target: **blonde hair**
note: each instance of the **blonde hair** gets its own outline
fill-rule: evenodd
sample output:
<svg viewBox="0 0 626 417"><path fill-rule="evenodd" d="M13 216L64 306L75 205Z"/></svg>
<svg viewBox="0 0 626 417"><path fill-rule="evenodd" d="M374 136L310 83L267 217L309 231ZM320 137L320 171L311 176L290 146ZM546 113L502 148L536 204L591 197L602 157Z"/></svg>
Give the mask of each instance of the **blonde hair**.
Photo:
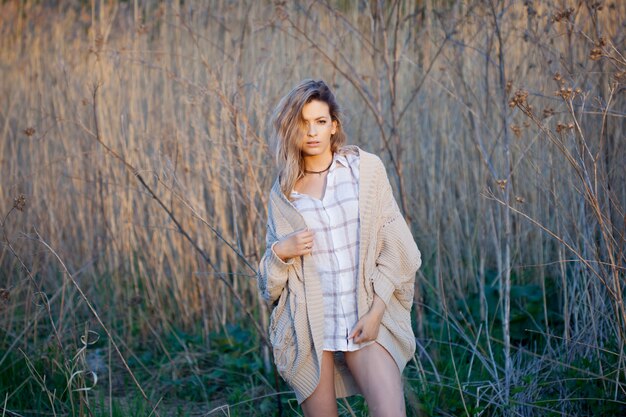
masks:
<svg viewBox="0 0 626 417"><path fill-rule="evenodd" d="M280 185L282 191L288 200L297 180L304 176L304 161L299 144L303 136L303 125L302 110L304 105L314 100L322 101L328 105L331 121L337 121L336 133L331 136L331 152L336 152L342 147L346 140L341 119L341 110L332 92L325 82L321 80L317 81L310 79L305 79L298 84L286 95L280 100L272 115L272 126L271 143L275 148L275 161L277 165Z"/></svg>

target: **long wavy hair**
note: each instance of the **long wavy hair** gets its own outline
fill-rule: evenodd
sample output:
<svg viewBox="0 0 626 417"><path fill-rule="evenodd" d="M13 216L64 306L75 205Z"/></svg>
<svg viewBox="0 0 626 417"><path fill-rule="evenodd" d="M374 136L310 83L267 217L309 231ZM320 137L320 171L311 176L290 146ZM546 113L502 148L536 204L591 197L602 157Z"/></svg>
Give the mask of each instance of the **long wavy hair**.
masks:
<svg viewBox="0 0 626 417"><path fill-rule="evenodd" d="M302 109L308 103L314 100L325 102L329 107L331 121L337 121L336 133L331 136L331 151L336 152L347 142L341 119L341 110L332 92L323 80L304 79L279 101L272 115L272 125L271 144L275 150L275 161L277 165L280 185L283 194L289 199L296 182L304 175L304 160L299 144L305 135Z"/></svg>

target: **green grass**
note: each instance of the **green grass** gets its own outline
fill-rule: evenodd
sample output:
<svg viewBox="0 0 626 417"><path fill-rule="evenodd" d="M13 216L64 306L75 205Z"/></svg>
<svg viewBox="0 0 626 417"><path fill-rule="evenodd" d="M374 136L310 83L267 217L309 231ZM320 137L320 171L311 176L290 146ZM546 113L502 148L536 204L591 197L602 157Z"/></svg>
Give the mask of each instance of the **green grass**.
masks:
<svg viewBox="0 0 626 417"><path fill-rule="evenodd" d="M0 369L0 398L7 398L7 409L23 415L41 415L148 416L155 405L161 415L188 416L215 410L213 415L252 416L272 415L278 408L278 392L291 391L281 379L276 387L273 368L268 372L264 368L259 339L252 330L240 325L228 324L219 332L213 332L203 339L200 328L183 330L178 329L159 335L160 342L135 336L133 345L124 348L128 365L140 382L150 401L142 397L114 351L108 359L109 341L99 332L100 338L85 349L85 358L98 357L104 367L99 373L96 386L82 393L74 389L91 386L91 378L75 379L68 390L69 369L80 369L95 359L83 360L74 341L68 339L62 352L49 336L30 341L27 352L12 348ZM470 415L506 415L506 405L489 403L489 384L494 382L485 336L478 337L475 346L469 347L464 337L477 331L469 324L459 327L460 317L450 317L450 325L439 315L427 310L426 330L429 336L423 343L426 355L420 355L421 349L405 370L405 393L409 416L464 415L466 407ZM546 415L558 415L565 394L578 412L601 411L602 415L617 416L624 411L624 397L621 393L612 399L605 392L613 385L610 378L619 376L606 370L618 368L618 345L608 342L600 349L559 345L553 341L559 351L544 365L536 381L531 373L521 377L512 387L509 407L539 410ZM523 368L540 362L546 346L540 332L532 334L527 340L516 329L517 366ZM533 323L539 323L534 286L515 288L516 297L524 295L526 309L513 308L512 317L531 317ZM355 396L338 402L341 415L369 415L363 397ZM279 395L284 416L301 412L292 393ZM492 333L491 341L496 367L502 368L502 346ZM0 353L7 353L9 338L3 334ZM478 295L473 293L467 300L472 312ZM497 321L496 309L491 309L489 321Z"/></svg>

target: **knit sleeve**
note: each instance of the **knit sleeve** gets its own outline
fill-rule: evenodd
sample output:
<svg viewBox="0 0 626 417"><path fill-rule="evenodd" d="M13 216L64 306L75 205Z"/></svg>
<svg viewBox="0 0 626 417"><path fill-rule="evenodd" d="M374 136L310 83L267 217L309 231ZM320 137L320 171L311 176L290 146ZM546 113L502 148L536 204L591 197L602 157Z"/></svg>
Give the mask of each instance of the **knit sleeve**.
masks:
<svg viewBox="0 0 626 417"><path fill-rule="evenodd" d="M294 264L294 259L292 258L285 262L275 253L273 247L279 241L275 231L271 210L268 210L268 219L266 237L266 249L264 254L259 263L258 282L259 290L263 299L273 304L279 297L286 284L288 277L288 269Z"/></svg>
<svg viewBox="0 0 626 417"><path fill-rule="evenodd" d="M379 214L378 229L376 237L377 241L377 249L376 266L371 277L375 292L387 305L393 293L404 307L410 309L413 302L415 274L421 264L421 254L413 238L411 231L402 214L394 197L384 166L379 176Z"/></svg>

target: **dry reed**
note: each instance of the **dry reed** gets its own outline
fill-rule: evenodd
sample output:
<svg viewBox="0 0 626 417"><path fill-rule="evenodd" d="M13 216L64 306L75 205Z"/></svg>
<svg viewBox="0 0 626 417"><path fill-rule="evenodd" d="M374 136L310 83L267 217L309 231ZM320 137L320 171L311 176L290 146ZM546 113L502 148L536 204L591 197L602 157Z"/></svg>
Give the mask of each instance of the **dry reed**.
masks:
<svg viewBox="0 0 626 417"><path fill-rule="evenodd" d="M163 336L178 328L199 334L208 351L212 335L239 321L256 330L255 343L263 340L268 311L257 295L254 268L264 248L267 193L276 173L266 141L270 110L280 96L303 77L323 78L331 84L346 110L349 141L379 154L387 163L397 197L423 253L415 306L416 332L421 343L415 366L423 392L429 383L457 392L465 416L482 406L500 415L540 415L547 410L565 415L585 409L583 402L570 400L566 382L550 366L557 364L606 385L608 399L618 403L626 398L623 348L626 317L624 302L626 175L623 32L626 10L624 2L489 1L253 2L122 2L100 0L84 5L80 2L9 1L0 5L0 49L2 100L0 115L0 200L11 214L3 219L4 249L0 253L0 326L5 357L20 346L28 359L35 341L52 337L65 355L79 343L84 326L114 331L110 338L121 358L133 357L135 347L152 339L169 355ZM520 335L511 326L511 310L527 308L531 301L511 294L533 284L541 288L536 327ZM607 353L616 353L616 369L592 372L577 365L578 359ZM182 360L199 381L202 371L181 338L184 355L170 358L171 373ZM454 368L452 379L443 375L435 360L446 350ZM556 384L558 401L544 403L548 383ZM541 349L524 343L541 333ZM271 360L267 349L260 347L267 369ZM145 368L144 373L155 379L160 370ZM497 295L493 305L487 295L492 287ZM41 239L55 250L41 251ZM541 375L534 383L526 383L528 375ZM41 296L43 310L31 302ZM457 349L467 351L467 357L457 358ZM29 238L34 227L42 239Z"/></svg>

